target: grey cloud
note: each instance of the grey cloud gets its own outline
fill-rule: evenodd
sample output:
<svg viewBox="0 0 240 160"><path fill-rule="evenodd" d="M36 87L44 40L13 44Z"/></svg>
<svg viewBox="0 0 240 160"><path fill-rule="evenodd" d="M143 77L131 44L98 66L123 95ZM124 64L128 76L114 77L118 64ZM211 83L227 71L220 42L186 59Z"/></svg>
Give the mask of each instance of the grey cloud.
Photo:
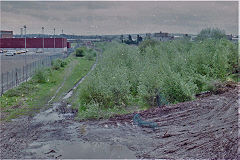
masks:
<svg viewBox="0 0 240 160"><path fill-rule="evenodd" d="M32 19L37 20L29 22L32 28L32 32L41 24L49 27L56 26L60 28L64 28L65 31L70 33L83 34L89 33L94 34L117 34L133 32L153 32L163 30L169 32L176 32L197 33L204 27L220 27L226 30L227 33L232 33L236 34L238 31L238 2L165 2L119 2L114 1L110 2L44 2L37 1L39 2L0 2L2 15L10 14L8 18L1 17L4 21L1 22L3 28L16 23L14 27L18 30L18 25L22 23L28 23L27 19Z"/></svg>

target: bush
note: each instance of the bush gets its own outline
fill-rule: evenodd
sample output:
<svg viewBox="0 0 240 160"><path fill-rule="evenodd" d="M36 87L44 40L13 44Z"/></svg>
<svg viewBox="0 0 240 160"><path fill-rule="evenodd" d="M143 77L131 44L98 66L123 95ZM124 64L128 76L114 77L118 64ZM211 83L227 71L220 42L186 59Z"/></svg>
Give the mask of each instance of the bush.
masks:
<svg viewBox="0 0 240 160"><path fill-rule="evenodd" d="M77 57L81 57L85 56L85 58L89 60L93 60L94 58L95 56L96 58L96 53L93 49L89 49L85 47L81 47L81 48L76 49L76 55Z"/></svg>
<svg viewBox="0 0 240 160"><path fill-rule="evenodd" d="M67 62L66 61L61 59L58 59L52 62L52 69L55 70L59 70L62 66L62 68L66 66L67 64Z"/></svg>
<svg viewBox="0 0 240 160"><path fill-rule="evenodd" d="M146 39L146 40L141 43L140 42L139 48L141 52L144 52L147 47L154 47L157 43L157 41L155 40L150 39Z"/></svg>
<svg viewBox="0 0 240 160"><path fill-rule="evenodd" d="M89 49L85 52L85 56L87 60L93 60L94 58L95 56L96 58L96 53L93 49Z"/></svg>
<svg viewBox="0 0 240 160"><path fill-rule="evenodd" d="M225 39L207 39L201 42L190 42L185 40L166 42L143 42L139 47L115 43L110 43L103 45L104 51L98 63L97 67L86 80L81 89L79 95L80 106L93 115L100 110L113 108L117 106L122 108L130 104L139 105L157 106L172 103L176 103L194 99L196 94L208 90L214 90L212 82L220 82L225 81L234 70L240 66L237 64L238 54L237 45Z"/></svg>
<svg viewBox="0 0 240 160"><path fill-rule="evenodd" d="M5 94L6 97L16 97L14 96L18 97L23 95L27 95L32 93L33 91L37 89L36 84L32 81L31 81L27 83L23 83L18 86L18 87L8 90Z"/></svg>
<svg viewBox="0 0 240 160"><path fill-rule="evenodd" d="M76 51L76 56L79 57L83 57L84 56L85 48L81 47L83 48L77 48Z"/></svg>
<svg viewBox="0 0 240 160"><path fill-rule="evenodd" d="M47 80L47 73L43 70L38 70L33 77L33 80L38 83L45 83Z"/></svg>

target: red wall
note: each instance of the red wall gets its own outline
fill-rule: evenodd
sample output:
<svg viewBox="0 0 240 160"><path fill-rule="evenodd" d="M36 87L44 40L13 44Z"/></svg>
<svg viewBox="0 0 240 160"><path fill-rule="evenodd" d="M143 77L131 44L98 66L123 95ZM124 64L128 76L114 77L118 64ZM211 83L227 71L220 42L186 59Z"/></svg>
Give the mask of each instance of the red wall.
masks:
<svg viewBox="0 0 240 160"><path fill-rule="evenodd" d="M67 48L71 48L71 43L69 42L67 42Z"/></svg>
<svg viewBox="0 0 240 160"><path fill-rule="evenodd" d="M25 40L22 38L1 38L0 41L0 48L25 48Z"/></svg>
<svg viewBox="0 0 240 160"><path fill-rule="evenodd" d="M43 46L42 43L43 45L42 39L43 38L27 38L26 41L26 48L43 48ZM11 47L14 48L16 47Z"/></svg>
<svg viewBox="0 0 240 160"><path fill-rule="evenodd" d="M25 48L25 38L1 38L0 41L0 48ZM26 48L43 48L43 38L27 38L26 41ZM65 38L55 38L55 48L62 48L67 47L67 39ZM54 48L54 38L44 38L44 48Z"/></svg>

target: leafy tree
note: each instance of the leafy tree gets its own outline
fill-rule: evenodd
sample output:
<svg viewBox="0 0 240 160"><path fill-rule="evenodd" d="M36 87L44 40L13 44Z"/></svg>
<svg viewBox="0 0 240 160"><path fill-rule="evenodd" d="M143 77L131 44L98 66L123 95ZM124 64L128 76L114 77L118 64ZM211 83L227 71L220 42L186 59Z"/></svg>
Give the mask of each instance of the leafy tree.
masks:
<svg viewBox="0 0 240 160"><path fill-rule="evenodd" d="M137 44L141 42L142 41L142 37L138 35L137 36Z"/></svg>
<svg viewBox="0 0 240 160"><path fill-rule="evenodd" d="M128 39L130 42L133 41L131 35L128 35Z"/></svg>
<svg viewBox="0 0 240 160"><path fill-rule="evenodd" d="M147 39L143 41L139 46L140 51L143 52L145 51L147 47L154 47L157 43L157 41L155 40L149 39Z"/></svg>
<svg viewBox="0 0 240 160"><path fill-rule="evenodd" d="M201 31L197 36L197 40L201 40L201 41L205 39L219 39L226 38L226 36L225 31L218 28L205 28L207 29L202 29Z"/></svg>
<svg viewBox="0 0 240 160"><path fill-rule="evenodd" d="M120 39L123 44L123 35L122 36L121 34Z"/></svg>

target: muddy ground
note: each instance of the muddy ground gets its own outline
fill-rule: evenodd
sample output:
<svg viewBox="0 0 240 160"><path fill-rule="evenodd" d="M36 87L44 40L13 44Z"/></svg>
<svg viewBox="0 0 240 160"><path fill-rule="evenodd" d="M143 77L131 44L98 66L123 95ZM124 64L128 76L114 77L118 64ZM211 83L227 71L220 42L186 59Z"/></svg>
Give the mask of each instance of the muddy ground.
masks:
<svg viewBox="0 0 240 160"><path fill-rule="evenodd" d="M238 121L239 95L238 90L240 89L239 85L228 85L214 94L208 93L199 96L197 100L152 109L140 112L140 114L144 120L157 122L159 126L156 130L149 128L144 128L134 125L132 120L135 113L131 114L115 116L107 120L78 122L73 120L76 111L72 110L63 102L52 104L52 107L47 110L41 112L33 117L24 117L8 122L1 123L0 144L1 154L1 158L170 158L177 159L175 158L220 159L238 159Z"/></svg>

